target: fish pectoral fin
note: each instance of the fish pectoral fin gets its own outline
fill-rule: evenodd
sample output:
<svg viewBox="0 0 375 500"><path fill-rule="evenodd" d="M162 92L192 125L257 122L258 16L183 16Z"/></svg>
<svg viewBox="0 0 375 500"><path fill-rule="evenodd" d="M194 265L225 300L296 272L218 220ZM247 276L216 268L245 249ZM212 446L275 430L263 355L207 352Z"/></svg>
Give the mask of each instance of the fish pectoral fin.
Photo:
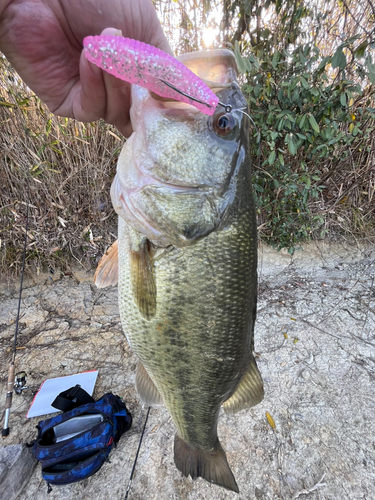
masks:
<svg viewBox="0 0 375 500"><path fill-rule="evenodd" d="M238 386L230 398L223 403L223 408L226 413L235 413L245 408L248 408L254 406L263 400L264 394L263 382L254 357L251 355L250 365L245 373L242 377Z"/></svg>
<svg viewBox="0 0 375 500"><path fill-rule="evenodd" d="M211 483L218 485L239 494L239 490L233 474L228 464L225 452L218 441L217 446L212 450L202 450L192 447L176 434L174 445L174 459L176 467L181 471L184 476L191 476L193 480L199 477L201 477Z"/></svg>
<svg viewBox="0 0 375 500"><path fill-rule="evenodd" d="M132 290L135 301L142 315L148 320L155 316L156 310L156 284L154 274L154 266L151 254L152 250L150 241L148 239L144 239L141 244L139 250L130 252L130 261Z"/></svg>
<svg viewBox="0 0 375 500"><path fill-rule="evenodd" d="M118 280L118 240L116 240L105 253L100 260L95 273L94 280L94 284L99 288L103 288L109 286L113 286L117 284Z"/></svg>
<svg viewBox="0 0 375 500"><path fill-rule="evenodd" d="M136 383L135 383L138 394L142 401L150 406L161 406L165 404L158 390L148 374L142 363L139 360L138 363L136 373Z"/></svg>

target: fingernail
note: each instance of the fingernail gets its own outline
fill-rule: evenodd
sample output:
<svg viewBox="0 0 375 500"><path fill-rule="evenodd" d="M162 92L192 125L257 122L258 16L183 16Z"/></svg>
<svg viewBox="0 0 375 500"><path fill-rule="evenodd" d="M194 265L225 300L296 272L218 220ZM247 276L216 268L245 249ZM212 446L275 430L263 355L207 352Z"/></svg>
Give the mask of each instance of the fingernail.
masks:
<svg viewBox="0 0 375 500"><path fill-rule="evenodd" d="M101 35L118 36L122 36L122 31L118 29L110 27L106 28L101 32Z"/></svg>

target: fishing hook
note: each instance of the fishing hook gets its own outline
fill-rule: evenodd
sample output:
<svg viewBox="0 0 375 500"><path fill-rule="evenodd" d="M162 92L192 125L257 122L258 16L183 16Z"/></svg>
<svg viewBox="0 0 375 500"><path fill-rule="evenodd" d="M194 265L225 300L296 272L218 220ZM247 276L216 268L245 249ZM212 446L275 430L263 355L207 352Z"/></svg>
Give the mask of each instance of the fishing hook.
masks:
<svg viewBox="0 0 375 500"><path fill-rule="evenodd" d="M206 106L209 108L212 108L212 106L194 97L193 97L186 93L182 91L170 83L162 79L160 79L160 81L176 92L193 101ZM230 105L219 102L218 104L224 107L226 113L230 113L232 110L232 106Z"/></svg>
<svg viewBox="0 0 375 500"><path fill-rule="evenodd" d="M177 88L173 85L166 81L162 79L159 80L173 90L182 95L193 101L206 106L209 108L213 107L212 106L196 98L189 95Z"/></svg>

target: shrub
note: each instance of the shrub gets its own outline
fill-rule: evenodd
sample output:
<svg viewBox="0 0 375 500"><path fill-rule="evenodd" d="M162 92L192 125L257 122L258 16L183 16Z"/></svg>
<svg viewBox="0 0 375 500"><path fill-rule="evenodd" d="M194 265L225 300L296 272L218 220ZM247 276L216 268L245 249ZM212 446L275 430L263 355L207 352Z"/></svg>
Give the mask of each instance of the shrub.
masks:
<svg viewBox="0 0 375 500"><path fill-rule="evenodd" d="M336 205L342 201L344 190L347 198L350 192L359 187L366 189L367 184L375 181L374 165L369 160L372 153L371 144L375 124L371 98L374 89L371 84L364 88L360 84L349 78L346 72L347 62L344 49L351 49L357 37L352 37L338 47L333 56L323 57L318 47L312 44L300 45L272 53L260 49L257 55L241 53L237 42L235 50L238 65L243 74L243 91L248 100L250 113L257 127L253 134L253 150L255 155L261 142L261 153L260 166L254 168L253 183L257 199L261 234L266 242L280 249L286 246L292 254L300 243L315 234L323 236L330 225L327 221L332 197ZM331 182L340 175L347 169L351 184L344 180L340 191L333 194L335 187ZM365 214L374 213L374 199L369 194ZM360 203L357 207L363 209L363 198Z"/></svg>

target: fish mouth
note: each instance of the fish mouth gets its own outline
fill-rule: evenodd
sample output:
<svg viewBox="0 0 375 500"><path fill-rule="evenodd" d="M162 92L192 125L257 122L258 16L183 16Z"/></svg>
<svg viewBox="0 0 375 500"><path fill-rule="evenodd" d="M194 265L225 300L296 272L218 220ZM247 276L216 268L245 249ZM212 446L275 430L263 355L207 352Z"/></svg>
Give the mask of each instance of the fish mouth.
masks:
<svg viewBox="0 0 375 500"><path fill-rule="evenodd" d="M147 182L141 186L131 189L123 186L117 173L111 187L111 197L113 206L117 214L131 226L143 234L154 243L158 246L183 245L187 243L187 239L182 233L176 237L176 233L168 234L162 230L159 223L156 221L157 217L147 217L145 207L148 197L143 193L147 190L168 190L172 194L176 195L181 194L199 194L205 192L198 186L185 186L163 182L153 179L153 183ZM151 178L147 176L148 182Z"/></svg>

